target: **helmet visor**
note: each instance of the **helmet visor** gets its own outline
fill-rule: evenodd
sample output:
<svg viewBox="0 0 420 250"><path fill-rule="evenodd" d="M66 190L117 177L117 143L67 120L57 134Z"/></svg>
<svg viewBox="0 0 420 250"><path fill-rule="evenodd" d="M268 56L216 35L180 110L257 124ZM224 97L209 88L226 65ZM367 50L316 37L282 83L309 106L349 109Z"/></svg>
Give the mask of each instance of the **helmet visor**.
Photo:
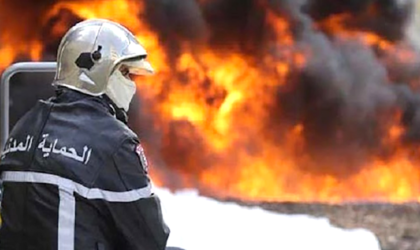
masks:
<svg viewBox="0 0 420 250"><path fill-rule="evenodd" d="M143 59L133 60L128 61L122 63L128 67L131 74L140 75L152 75L154 74L154 70L150 63L144 58Z"/></svg>

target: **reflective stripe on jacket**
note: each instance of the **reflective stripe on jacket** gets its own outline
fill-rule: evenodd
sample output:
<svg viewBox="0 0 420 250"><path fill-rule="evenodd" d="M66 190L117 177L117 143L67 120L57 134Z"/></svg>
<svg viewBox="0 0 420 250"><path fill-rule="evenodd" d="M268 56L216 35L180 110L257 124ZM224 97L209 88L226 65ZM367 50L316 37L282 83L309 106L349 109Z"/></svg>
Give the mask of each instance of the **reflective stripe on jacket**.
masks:
<svg viewBox="0 0 420 250"><path fill-rule="evenodd" d="M74 91L66 90L56 98L46 101L41 101L20 120L13 129L7 142L0 160L0 170L4 184L2 207L2 226L0 230L0 250L40 250L107 249L160 250L165 249L169 231L162 219L160 203L157 197L152 194L146 163L138 149L140 145L136 135L123 123L117 120L109 111L109 106L107 102L98 97L91 97Z"/></svg>

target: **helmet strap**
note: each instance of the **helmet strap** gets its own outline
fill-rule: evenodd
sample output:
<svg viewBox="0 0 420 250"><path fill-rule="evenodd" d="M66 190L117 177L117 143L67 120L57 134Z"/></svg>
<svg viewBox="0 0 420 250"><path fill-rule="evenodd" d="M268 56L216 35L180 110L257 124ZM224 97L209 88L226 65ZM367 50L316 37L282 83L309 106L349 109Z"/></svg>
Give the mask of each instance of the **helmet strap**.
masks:
<svg viewBox="0 0 420 250"><path fill-rule="evenodd" d="M128 124L128 117L127 112L123 109L122 108L118 108L114 102L105 94L101 96L109 105L109 112L114 116L120 121L124 123L124 124Z"/></svg>

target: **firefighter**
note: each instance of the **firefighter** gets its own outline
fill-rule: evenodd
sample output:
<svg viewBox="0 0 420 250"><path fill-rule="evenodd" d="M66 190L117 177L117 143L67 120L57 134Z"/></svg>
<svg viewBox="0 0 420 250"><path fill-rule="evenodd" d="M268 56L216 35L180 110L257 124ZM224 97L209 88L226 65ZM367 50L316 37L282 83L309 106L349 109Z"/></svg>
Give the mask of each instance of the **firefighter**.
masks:
<svg viewBox="0 0 420 250"><path fill-rule="evenodd" d="M115 22L99 19L93 19L78 23L67 32L60 44L57 57L57 71L53 85L56 86L56 96L46 101L39 101L14 127L1 155L0 168L4 188L1 213L0 250L65 250L86 249L107 250L160 250L165 249L169 231L163 220L159 198L152 193L146 158L138 138L127 126L127 110L137 88L130 75L153 75L153 69L146 59L147 53L130 31Z"/></svg>

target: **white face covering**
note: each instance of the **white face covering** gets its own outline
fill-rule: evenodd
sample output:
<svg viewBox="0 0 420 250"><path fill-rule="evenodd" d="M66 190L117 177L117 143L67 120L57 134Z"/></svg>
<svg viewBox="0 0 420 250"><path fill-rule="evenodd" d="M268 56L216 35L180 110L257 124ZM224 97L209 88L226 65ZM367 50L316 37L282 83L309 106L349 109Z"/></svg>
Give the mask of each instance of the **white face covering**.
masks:
<svg viewBox="0 0 420 250"><path fill-rule="evenodd" d="M120 70L116 69L110 77L107 88L105 94L115 103L118 108L123 108L127 113L131 101L136 92L136 86L135 82L131 80L124 77Z"/></svg>

